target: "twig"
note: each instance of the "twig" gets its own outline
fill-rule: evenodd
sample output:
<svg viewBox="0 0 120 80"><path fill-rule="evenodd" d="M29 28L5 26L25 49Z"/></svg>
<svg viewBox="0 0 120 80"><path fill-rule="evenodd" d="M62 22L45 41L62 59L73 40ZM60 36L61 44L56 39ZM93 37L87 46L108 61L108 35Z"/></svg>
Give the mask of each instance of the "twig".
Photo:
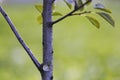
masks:
<svg viewBox="0 0 120 80"><path fill-rule="evenodd" d="M81 5L80 7L76 8L64 16L52 22L52 24L54 24L68 17L69 15L70 17L73 13L82 8L87 4L93 0L88 0L88 1Z"/></svg>
<svg viewBox="0 0 120 80"><path fill-rule="evenodd" d="M79 13L75 13L69 16L79 15L91 13L91 11L86 11Z"/></svg>
<svg viewBox="0 0 120 80"><path fill-rule="evenodd" d="M2 8L0 5L0 11L3 16L9 25L14 34L18 40L19 42L25 50L35 65L38 69L39 69L41 65L38 61L34 56L32 52L25 43L22 38L19 34L14 25L7 14L6 13Z"/></svg>

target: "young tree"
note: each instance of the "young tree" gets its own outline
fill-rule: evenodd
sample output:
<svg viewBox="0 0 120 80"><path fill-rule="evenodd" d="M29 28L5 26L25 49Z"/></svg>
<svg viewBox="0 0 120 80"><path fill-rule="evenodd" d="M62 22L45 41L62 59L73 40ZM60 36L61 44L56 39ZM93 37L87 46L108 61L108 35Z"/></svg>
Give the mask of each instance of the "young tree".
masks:
<svg viewBox="0 0 120 80"><path fill-rule="evenodd" d="M90 10L88 11L84 10L85 5L86 6L90 6L88 5L93 1L91 0L83 0L86 2L84 2L81 0L63 0L66 4L71 10L72 11L67 14L63 16L62 15L60 12L53 11L55 8L55 0L43 0L43 4L41 5L42 4L38 5L35 5L36 9L41 13L39 17L38 18L39 23L42 24L43 24L43 43L42 41L43 47L43 61L44 62L40 63L39 62L34 56L32 52L23 40L16 29L14 25L7 14L6 13L2 8L0 5L0 11L12 30L19 42L23 47L27 53L30 57L34 64L41 74L42 80L53 80L53 48L52 43L53 39L52 41L53 34L52 36L53 32L53 25L68 17L77 15L82 16L84 14L86 14L85 16L92 24L98 28L100 28L100 25L98 21L92 17L87 14L94 14L95 13L99 15L103 18L113 26L114 26L114 21L109 14L110 12L111 14L111 11L107 9L101 4L100 3L96 4L95 3L94 9L100 10L98 11L94 11ZM52 16L58 16L58 15L62 17L54 21L52 20Z"/></svg>

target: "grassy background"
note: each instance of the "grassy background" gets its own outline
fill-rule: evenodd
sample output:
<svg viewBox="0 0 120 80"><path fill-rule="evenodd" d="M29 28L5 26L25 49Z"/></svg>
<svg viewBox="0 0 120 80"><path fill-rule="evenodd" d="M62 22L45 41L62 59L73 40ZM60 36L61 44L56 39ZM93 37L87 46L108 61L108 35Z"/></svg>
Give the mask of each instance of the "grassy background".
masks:
<svg viewBox="0 0 120 80"><path fill-rule="evenodd" d="M105 2L106 6L110 8L113 12L112 16L113 16L116 23L116 27L114 28L106 22L101 18L98 18L101 24L101 28L99 29L98 29L91 24L88 20L83 17L79 17L77 16L68 18L55 25L54 26L54 38L53 36L54 42L53 41L54 49L54 79L57 80L120 80L120 36L119 38L120 33L119 20L120 22L119 9L120 5L118 0L113 1L107 1ZM5 20L3 18L1 14L0 17L0 80L10 80L8 79L15 80L40 80L39 73L33 64L30 60L28 56L16 39L13 34ZM36 19L39 14L37 10L34 7L34 5L26 5L19 6L3 5L3 7L11 18L13 22L16 26L19 32L25 41L31 49L35 54L35 56L39 59L40 63L42 59L42 26L37 23ZM59 7L56 9L63 12L68 11L64 8Z"/></svg>

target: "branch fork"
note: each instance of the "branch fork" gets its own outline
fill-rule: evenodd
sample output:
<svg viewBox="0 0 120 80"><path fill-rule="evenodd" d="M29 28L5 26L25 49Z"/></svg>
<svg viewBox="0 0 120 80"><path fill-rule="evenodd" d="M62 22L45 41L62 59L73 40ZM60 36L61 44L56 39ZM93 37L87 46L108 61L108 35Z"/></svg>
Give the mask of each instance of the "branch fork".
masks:
<svg viewBox="0 0 120 80"><path fill-rule="evenodd" d="M67 14L60 18L52 22L52 24L55 24L68 17L69 16L70 16L75 12L82 8L87 4L91 2L93 0L89 0L85 2L85 3L78 7L73 10Z"/></svg>

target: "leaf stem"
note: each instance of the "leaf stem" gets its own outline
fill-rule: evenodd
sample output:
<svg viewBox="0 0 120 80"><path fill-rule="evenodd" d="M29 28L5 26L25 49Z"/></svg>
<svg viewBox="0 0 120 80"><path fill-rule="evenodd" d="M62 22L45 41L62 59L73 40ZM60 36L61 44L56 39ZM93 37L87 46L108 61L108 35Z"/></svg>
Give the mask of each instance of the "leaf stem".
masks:
<svg viewBox="0 0 120 80"><path fill-rule="evenodd" d="M86 11L79 13L75 13L70 16L79 15L90 13L91 13L91 11Z"/></svg>
<svg viewBox="0 0 120 80"><path fill-rule="evenodd" d="M73 13L82 8L87 4L93 0L88 0L88 1L81 5L80 7L76 8L67 14L60 18L52 22L52 24L58 23L60 21L68 17L69 15L70 17Z"/></svg>

